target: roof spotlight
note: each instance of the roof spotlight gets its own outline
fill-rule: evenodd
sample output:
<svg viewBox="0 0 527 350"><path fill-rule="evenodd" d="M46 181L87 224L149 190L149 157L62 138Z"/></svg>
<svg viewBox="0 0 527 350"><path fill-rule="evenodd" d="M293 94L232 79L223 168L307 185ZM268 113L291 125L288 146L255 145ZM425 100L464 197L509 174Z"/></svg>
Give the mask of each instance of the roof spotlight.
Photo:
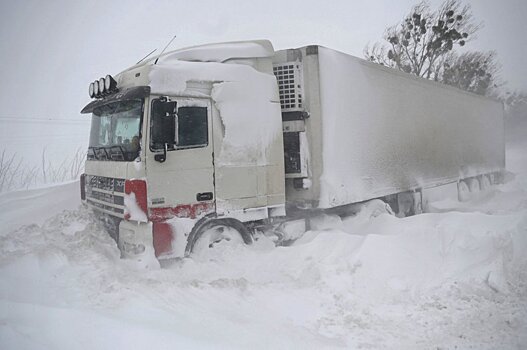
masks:
<svg viewBox="0 0 527 350"><path fill-rule="evenodd" d="M117 83L115 79L110 75L106 75L106 77L96 80L89 85L89 96L92 98L101 98L110 94L117 91Z"/></svg>
<svg viewBox="0 0 527 350"><path fill-rule="evenodd" d="M107 91L105 89L105 82L104 78L100 78L98 81L99 88L99 92L102 94L106 93Z"/></svg>
<svg viewBox="0 0 527 350"><path fill-rule="evenodd" d="M108 93L109 92L113 91L116 87L117 83L113 78L111 75L107 75L104 80L105 80L105 89Z"/></svg>
<svg viewBox="0 0 527 350"><path fill-rule="evenodd" d="M97 97L98 97L99 93L100 93L98 81L96 81L92 83L94 87L94 96Z"/></svg>
<svg viewBox="0 0 527 350"><path fill-rule="evenodd" d="M89 95L92 99L95 96L94 91L94 83L92 83L94 82L90 83L89 88Z"/></svg>

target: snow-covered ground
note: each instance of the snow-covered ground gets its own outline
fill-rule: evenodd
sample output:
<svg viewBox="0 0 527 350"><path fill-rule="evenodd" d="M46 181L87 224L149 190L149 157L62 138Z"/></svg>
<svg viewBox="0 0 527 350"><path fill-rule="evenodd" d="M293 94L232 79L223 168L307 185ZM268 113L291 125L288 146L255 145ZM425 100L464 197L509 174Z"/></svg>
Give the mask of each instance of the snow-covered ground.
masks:
<svg viewBox="0 0 527 350"><path fill-rule="evenodd" d="M468 349L514 349L527 347L527 155L527 143L516 142L508 147L508 169L517 175L507 183L496 187L464 203L448 200L432 203L433 212L402 219L385 214L374 216L367 210L352 218L320 217L313 220L313 229L290 247L277 247L263 238L253 246L221 251L206 258L183 260L163 269L144 270L130 261L121 260L115 244L101 229L88 211L79 206L77 183L0 195L0 349L78 349L273 348L318 349L323 348Z"/></svg>

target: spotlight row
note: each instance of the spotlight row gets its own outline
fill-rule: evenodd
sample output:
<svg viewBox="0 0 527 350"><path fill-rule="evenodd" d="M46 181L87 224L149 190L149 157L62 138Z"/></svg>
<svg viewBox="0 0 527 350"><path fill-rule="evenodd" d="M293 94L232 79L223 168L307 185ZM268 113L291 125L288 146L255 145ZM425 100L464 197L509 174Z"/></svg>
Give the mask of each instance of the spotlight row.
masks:
<svg viewBox="0 0 527 350"><path fill-rule="evenodd" d="M98 98L103 97L112 93L117 90L117 83L111 75L107 75L105 78L101 78L93 82L89 86L89 96L92 98Z"/></svg>

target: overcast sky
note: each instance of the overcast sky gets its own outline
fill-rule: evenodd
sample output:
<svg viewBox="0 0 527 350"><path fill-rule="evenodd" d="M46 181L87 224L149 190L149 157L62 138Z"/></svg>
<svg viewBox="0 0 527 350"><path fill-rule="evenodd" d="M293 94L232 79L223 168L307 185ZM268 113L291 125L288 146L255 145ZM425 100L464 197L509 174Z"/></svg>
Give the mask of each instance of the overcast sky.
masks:
<svg viewBox="0 0 527 350"><path fill-rule="evenodd" d="M155 1L151 0L131 1L52 1L35 1L20 0L0 2L0 74L2 81L0 88L0 104L3 108L0 117L44 117L77 118L80 110L88 101L88 83L107 74L115 74L133 64L153 49L164 47L173 35L178 35L170 49L205 43L251 39L270 39L276 49L304 46L308 44L319 44L361 57L365 45L380 40L386 27L401 20L416 1L371 0L359 1L301 1L271 0L254 2L225 0L221 1ZM486 23L475 41L466 44L468 48L483 50L496 50L503 67L502 74L510 89L527 90L527 0L474 0L465 2L471 4L475 18ZM434 1L430 2L434 8L443 1Z"/></svg>

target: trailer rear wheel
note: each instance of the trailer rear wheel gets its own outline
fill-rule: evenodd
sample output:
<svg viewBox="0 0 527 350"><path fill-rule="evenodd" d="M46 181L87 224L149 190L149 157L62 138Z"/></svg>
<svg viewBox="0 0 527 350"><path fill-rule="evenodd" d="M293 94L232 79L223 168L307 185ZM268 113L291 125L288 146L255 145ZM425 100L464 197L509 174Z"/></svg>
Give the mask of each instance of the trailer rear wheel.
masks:
<svg viewBox="0 0 527 350"><path fill-rule="evenodd" d="M468 179L467 182L470 192L479 192L480 190L480 184L477 178L470 178L472 179Z"/></svg>
<svg viewBox="0 0 527 350"><path fill-rule="evenodd" d="M480 181L480 186L482 191L487 190L491 187L491 182L492 184L490 177L487 175L482 175Z"/></svg>
<svg viewBox="0 0 527 350"><path fill-rule="evenodd" d="M206 253L208 249L213 249L219 246L234 246L242 244L251 244L253 241L252 236L243 223L237 220L229 218L223 219L213 219L205 218L196 224L189 235L184 255L189 256L195 253Z"/></svg>
<svg viewBox="0 0 527 350"><path fill-rule="evenodd" d="M464 180L462 180L458 182L458 200L462 202L467 201L470 199L470 190L468 185L466 181Z"/></svg>

